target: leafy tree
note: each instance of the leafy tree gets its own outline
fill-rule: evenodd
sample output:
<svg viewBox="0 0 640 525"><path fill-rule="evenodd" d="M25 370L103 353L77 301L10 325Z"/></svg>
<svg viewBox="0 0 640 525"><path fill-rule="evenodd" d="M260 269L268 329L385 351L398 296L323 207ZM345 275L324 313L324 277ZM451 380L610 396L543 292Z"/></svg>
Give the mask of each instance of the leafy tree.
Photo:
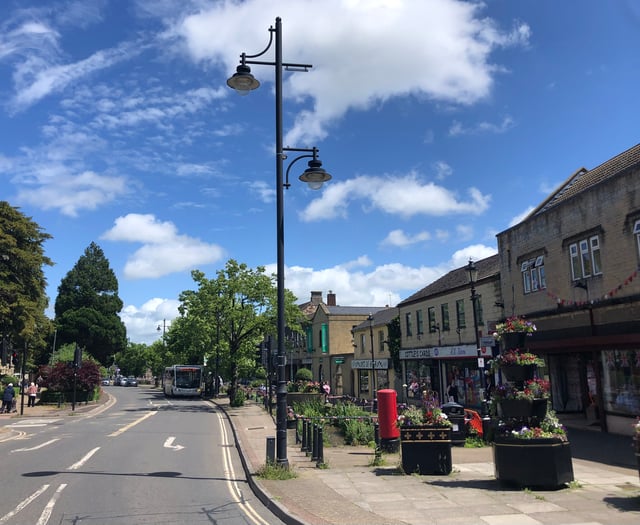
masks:
<svg viewBox="0 0 640 525"><path fill-rule="evenodd" d="M43 243L52 237L43 231L41 227L6 201L0 201L0 336L6 338L7 344L21 350L26 344L29 349L34 349L38 355L44 351L48 335L52 332L51 322L44 313L48 305L48 299L46 295L46 281L43 269L44 265L53 266L52 261L44 255Z"/></svg>
<svg viewBox="0 0 640 525"><path fill-rule="evenodd" d="M74 380L74 368L72 363L59 361L53 366L48 365L40 367L39 374L42 379L40 385L52 391L61 392L67 392L73 390ZM81 367L77 369L76 386L77 390L93 392L100 385L101 377L100 368L98 364L90 359L83 362Z"/></svg>
<svg viewBox="0 0 640 525"><path fill-rule="evenodd" d="M118 281L101 248L92 242L70 272L61 280L55 305L55 321L57 329L57 337L61 344L75 342L92 355L103 365L110 364L110 358L126 347L126 328L118 315L124 306L118 295Z"/></svg>
<svg viewBox="0 0 640 525"><path fill-rule="evenodd" d="M387 325L388 331L388 342L389 350L395 372L399 376L401 373L402 367L400 358L401 340L401 331L400 318L395 316Z"/></svg>
<svg viewBox="0 0 640 525"><path fill-rule="evenodd" d="M194 362L186 364L202 364L205 353L210 363L218 357L228 374L228 393L233 404L241 371L255 370L255 348L265 335L276 331L277 300L274 276L266 276L264 267L259 266L254 270L233 260L229 260L223 269L218 271L215 279L207 279L201 271L193 271L192 276L198 287L195 291L190 290L181 293L180 317L172 323L171 333L177 339L169 338L168 344L171 349L178 345L178 340L182 340L181 352L188 352ZM296 298L288 290L285 296L285 313L290 329L300 331L301 313L295 302Z"/></svg>

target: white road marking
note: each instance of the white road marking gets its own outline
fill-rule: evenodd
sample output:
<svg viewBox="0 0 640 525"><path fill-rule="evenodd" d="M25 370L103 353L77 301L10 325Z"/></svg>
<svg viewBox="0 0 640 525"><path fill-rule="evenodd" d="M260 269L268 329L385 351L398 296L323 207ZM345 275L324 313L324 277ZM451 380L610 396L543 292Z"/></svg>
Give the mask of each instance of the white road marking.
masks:
<svg viewBox="0 0 640 525"><path fill-rule="evenodd" d="M16 508L5 515L0 519L0 523L4 523L14 516L23 509L45 491L46 491L50 484L45 484L39 489L34 493L21 502Z"/></svg>
<svg viewBox="0 0 640 525"><path fill-rule="evenodd" d="M170 437L165 441L164 446L165 448L169 448L174 450L177 451L181 450L185 447L184 446L178 445L173 445L173 443L176 438L174 437Z"/></svg>
<svg viewBox="0 0 640 525"><path fill-rule="evenodd" d="M108 437L116 437L125 432L134 426L138 424L149 417L154 415L158 412L156 411L151 411L146 414L137 420L114 432L108 435Z"/></svg>
<svg viewBox="0 0 640 525"><path fill-rule="evenodd" d="M85 455L82 459L67 468L67 470L76 470L85 464L100 448L101 447L96 447Z"/></svg>
<svg viewBox="0 0 640 525"><path fill-rule="evenodd" d="M50 517L56 502L60 495L62 491L68 484L61 484L56 491L45 507L40 517L36 523L36 525L46 525Z"/></svg>
<svg viewBox="0 0 640 525"><path fill-rule="evenodd" d="M16 449L10 451L11 453L16 452L26 452L40 449L59 440L61 438L55 438L39 445L33 447Z"/></svg>
<svg viewBox="0 0 640 525"><path fill-rule="evenodd" d="M228 434L222 414L218 414L219 421L222 439L222 449L225 471L228 475L227 484L230 493L232 497L242 510L250 521L257 525L268 525L268 522L263 519L243 496L240 487L236 481L236 477L231 458Z"/></svg>
<svg viewBox="0 0 640 525"><path fill-rule="evenodd" d="M40 427L45 426L52 423L61 420L59 419L31 419L29 420L25 420L14 423L6 426L8 428L19 428Z"/></svg>

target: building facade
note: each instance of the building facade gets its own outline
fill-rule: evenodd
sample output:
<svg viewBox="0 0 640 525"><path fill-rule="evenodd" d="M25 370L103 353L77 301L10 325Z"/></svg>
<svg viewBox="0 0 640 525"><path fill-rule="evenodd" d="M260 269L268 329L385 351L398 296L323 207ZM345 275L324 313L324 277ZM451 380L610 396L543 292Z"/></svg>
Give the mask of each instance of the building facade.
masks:
<svg viewBox="0 0 640 525"><path fill-rule="evenodd" d="M487 365L492 356L494 342L493 333L496 322L503 318L499 268L499 259L496 255L473 263L478 273L473 279L473 291L468 266L453 270L398 304L401 330L401 343L400 358L402 365L403 387L403 398L409 402L421 399L424 391L435 392L442 401L449 401L449 385L455 386L457 402L468 407L481 408L485 390L490 380L487 372Z"/></svg>
<svg viewBox="0 0 640 525"><path fill-rule="evenodd" d="M529 348L545 358L551 382L553 408L559 413L583 413L594 426L599 425L604 431L631 434L633 421L640 413L640 280L637 275L640 262L640 144L591 170L583 168L573 174L523 221L497 236L500 262L501 291L507 315L523 315L536 324L537 330L528 341Z"/></svg>

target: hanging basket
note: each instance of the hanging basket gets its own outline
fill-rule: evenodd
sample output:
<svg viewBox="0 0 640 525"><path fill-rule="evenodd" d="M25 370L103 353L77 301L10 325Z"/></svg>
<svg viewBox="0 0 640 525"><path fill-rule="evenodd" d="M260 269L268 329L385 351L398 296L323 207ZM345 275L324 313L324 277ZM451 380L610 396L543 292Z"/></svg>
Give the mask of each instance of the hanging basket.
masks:
<svg viewBox="0 0 640 525"><path fill-rule="evenodd" d="M526 332L508 332L501 335L503 350L520 349L524 349L527 335Z"/></svg>

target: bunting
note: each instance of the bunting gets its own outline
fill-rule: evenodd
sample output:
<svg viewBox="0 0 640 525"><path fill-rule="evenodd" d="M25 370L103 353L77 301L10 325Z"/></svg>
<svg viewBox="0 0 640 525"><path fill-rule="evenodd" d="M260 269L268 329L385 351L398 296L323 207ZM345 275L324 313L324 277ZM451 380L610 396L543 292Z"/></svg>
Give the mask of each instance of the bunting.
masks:
<svg viewBox="0 0 640 525"><path fill-rule="evenodd" d="M637 269L623 281L613 288L607 293L600 297L582 301L577 301L570 299L563 298L551 291L547 291L547 295L553 299L557 304L565 306L582 306L597 303L611 298L620 293L623 288L631 284L638 275L638 271Z"/></svg>

